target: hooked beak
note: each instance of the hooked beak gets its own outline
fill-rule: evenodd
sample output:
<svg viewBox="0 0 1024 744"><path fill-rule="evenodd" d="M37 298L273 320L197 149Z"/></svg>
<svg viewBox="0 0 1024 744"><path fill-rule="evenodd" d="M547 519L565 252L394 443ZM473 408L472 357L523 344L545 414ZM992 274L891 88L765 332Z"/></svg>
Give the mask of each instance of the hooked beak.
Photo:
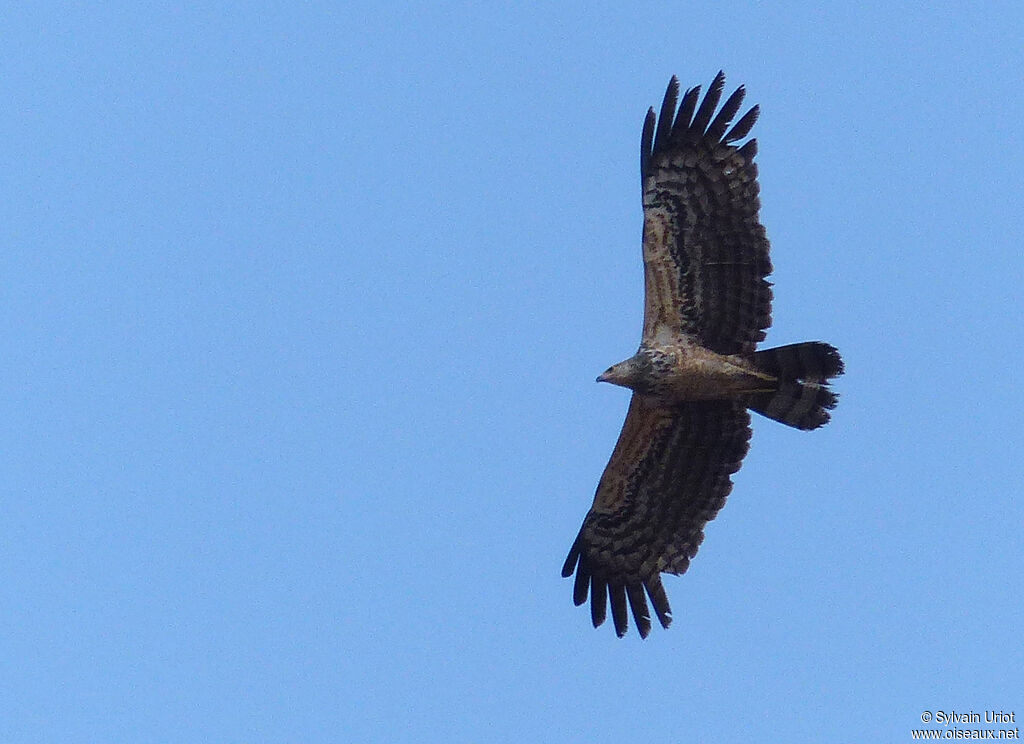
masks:
<svg viewBox="0 0 1024 744"><path fill-rule="evenodd" d="M596 382L610 382L608 371L600 375L596 378Z"/></svg>

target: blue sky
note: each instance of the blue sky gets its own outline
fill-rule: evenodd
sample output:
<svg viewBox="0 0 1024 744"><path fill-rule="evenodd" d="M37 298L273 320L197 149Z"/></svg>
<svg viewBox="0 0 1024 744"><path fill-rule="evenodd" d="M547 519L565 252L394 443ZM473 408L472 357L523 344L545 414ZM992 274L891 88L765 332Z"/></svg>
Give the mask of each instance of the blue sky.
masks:
<svg viewBox="0 0 1024 744"><path fill-rule="evenodd" d="M1021 415L1024 115L1024 15L1018 3L758 3L414 4L262 3L189 6L137 3L9 5L1 14L0 413L0 740L7 742L333 742L908 741L924 710L1024 710ZM618 640L607 625L595 632L558 573L619 431L629 394L593 378L637 347L642 305L638 147L641 121L674 72L685 86L708 82L720 68L758 104L762 209L776 264L773 344L824 338L841 348L848 367L832 425L808 435L756 418L751 452L688 574L664 581L676 615L672 629Z"/></svg>

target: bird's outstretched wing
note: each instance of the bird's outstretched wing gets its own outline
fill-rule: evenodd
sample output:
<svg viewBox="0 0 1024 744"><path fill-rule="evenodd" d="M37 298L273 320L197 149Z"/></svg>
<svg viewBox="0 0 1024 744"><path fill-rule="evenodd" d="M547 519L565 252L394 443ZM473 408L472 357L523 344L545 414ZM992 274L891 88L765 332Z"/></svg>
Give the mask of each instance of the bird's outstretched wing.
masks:
<svg viewBox="0 0 1024 744"><path fill-rule="evenodd" d="M659 116L650 108L644 124L641 147L641 169L644 216L643 251L645 274L644 342L689 335L702 346L722 354L750 354L771 322L771 288L765 277L770 273L769 244L759 218L759 189L754 159L758 144L752 139L739 147L730 144L746 137L758 117L758 107L751 108L730 130L729 125L742 104L744 87L738 88L715 115L724 84L724 74L719 72L699 106L700 86L687 90L676 110L680 84L672 77Z"/></svg>
<svg viewBox="0 0 1024 744"><path fill-rule="evenodd" d="M634 394L620 437L600 482L592 506L563 566L562 575L568 578L575 570L574 603L580 606L590 594L592 620L595 627L605 621L609 597L616 631L620 638L628 630L627 598L640 635L646 637L651 627L645 591L662 625L667 628L671 620L670 606L659 573L684 573L702 541L704 525L716 516L731 489L730 475L738 470L748 447L750 416L741 404L728 401L697 402L666 407Z"/></svg>

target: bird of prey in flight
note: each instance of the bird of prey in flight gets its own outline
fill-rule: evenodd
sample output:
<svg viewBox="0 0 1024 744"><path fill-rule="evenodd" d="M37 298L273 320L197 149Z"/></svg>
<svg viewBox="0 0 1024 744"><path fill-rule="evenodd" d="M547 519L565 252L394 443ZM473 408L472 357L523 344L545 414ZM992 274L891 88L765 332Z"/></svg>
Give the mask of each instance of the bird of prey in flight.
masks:
<svg viewBox="0 0 1024 744"><path fill-rule="evenodd" d="M580 606L589 596L593 626L604 623L609 602L617 635L627 633L627 603L642 638L651 628L648 597L663 628L671 623L671 611L660 574L683 574L704 538L703 527L717 515L732 487L730 476L739 469L751 436L749 409L796 429L811 430L826 424L837 399L827 384L844 370L837 349L819 341L755 350L771 323L770 247L760 220L755 139L742 143L759 115L755 105L730 127L746 93L740 86L718 110L725 79L720 71L701 101L699 85L686 91L679 103L679 83L672 77L658 116L650 108L643 126L640 163L644 220L643 245L645 296L642 338L637 354L607 369L597 380L629 388L634 392L620 436L597 488L595 498L562 569L562 576L575 575L573 599Z"/></svg>

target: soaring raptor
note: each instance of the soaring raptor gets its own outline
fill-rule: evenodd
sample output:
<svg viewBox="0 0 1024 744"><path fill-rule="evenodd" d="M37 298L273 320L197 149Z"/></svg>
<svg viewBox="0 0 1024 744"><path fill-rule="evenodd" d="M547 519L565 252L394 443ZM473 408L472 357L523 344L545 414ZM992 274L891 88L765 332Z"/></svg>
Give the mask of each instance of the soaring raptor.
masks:
<svg viewBox="0 0 1024 744"><path fill-rule="evenodd" d="M837 349L822 342L808 342L756 351L771 323L771 302L769 244L760 221L755 139L734 145L748 135L759 114L756 105L729 127L745 96L740 86L716 113L726 78L719 72L699 106L700 86L687 90L678 106L679 80L671 78L659 116L650 108L643 126L640 163L644 219L643 242L645 301L642 339L636 355L607 369L597 380L630 388L634 391L621 434L598 486L592 506L562 568L564 578L575 574L573 600L579 606L590 596L593 626L604 623L609 599L616 632L621 637L628 631L627 600L641 637L647 637L651 627L647 596L664 628L671 623L671 611L660 573L683 574L704 538L703 528L721 509L732 486L730 475L739 469L751 435L749 409L794 428L810 430L826 424L837 400L827 382L844 371Z"/></svg>

